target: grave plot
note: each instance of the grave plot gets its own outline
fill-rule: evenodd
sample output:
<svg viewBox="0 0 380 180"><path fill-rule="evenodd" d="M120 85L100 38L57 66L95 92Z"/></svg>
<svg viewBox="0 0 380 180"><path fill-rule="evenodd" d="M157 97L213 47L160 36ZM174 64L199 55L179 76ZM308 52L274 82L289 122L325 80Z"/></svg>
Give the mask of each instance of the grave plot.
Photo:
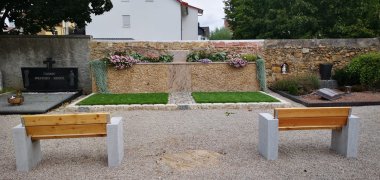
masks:
<svg viewBox="0 0 380 180"><path fill-rule="evenodd" d="M53 68L52 65L56 62L49 58L45 61L42 62L48 66L46 68L40 67L25 67L21 68L23 80L23 83L25 90L22 94L24 102L18 105L13 105L8 102L8 98L16 95L12 93L0 94L0 114L28 114L45 113L54 108L81 95L81 90L78 89L78 69L75 67L71 67Z"/></svg>

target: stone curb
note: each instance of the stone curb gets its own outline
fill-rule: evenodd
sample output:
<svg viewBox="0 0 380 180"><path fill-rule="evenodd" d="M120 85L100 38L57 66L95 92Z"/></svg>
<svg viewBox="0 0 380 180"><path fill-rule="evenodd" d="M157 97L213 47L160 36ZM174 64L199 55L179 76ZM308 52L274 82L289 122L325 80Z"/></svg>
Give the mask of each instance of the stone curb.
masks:
<svg viewBox="0 0 380 180"><path fill-rule="evenodd" d="M105 105L83 106L77 106L76 104L85 99L91 96L92 94L89 95L74 102L64 108L64 112L99 112L103 111L107 112L118 111L144 110L159 110L163 111L184 110L210 109L271 109L276 108L291 107L291 103L275 97L273 97L277 99L281 102L270 103L266 102L258 103L210 103L188 104L158 104L150 105L152 104L132 105ZM264 93L270 96L270 94Z"/></svg>

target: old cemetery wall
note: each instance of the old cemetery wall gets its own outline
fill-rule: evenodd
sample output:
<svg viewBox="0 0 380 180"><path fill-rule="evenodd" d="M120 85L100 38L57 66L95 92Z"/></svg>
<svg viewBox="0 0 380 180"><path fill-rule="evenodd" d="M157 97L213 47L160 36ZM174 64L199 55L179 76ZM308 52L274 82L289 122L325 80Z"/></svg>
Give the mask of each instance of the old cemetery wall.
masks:
<svg viewBox="0 0 380 180"><path fill-rule="evenodd" d="M324 63L329 63L333 64L333 69L344 68L355 56L369 52L380 51L380 38L369 38L367 39L311 39L289 40L265 40L262 53L266 61L267 79L269 83L273 82L279 79L285 78L291 75L306 74L310 73L319 74L319 64ZM281 74L281 65L286 64L288 65L289 69L286 74Z"/></svg>
<svg viewBox="0 0 380 180"><path fill-rule="evenodd" d="M1 46L0 51L0 71L2 71L4 87L10 87L19 89L23 89L23 80L22 78L21 67L47 67L43 62L47 58L51 57L55 63L53 67L78 67L78 83L79 89L83 89L85 93L91 92L91 81L89 73L89 57L90 51L89 46L90 36L0 36L0 42Z"/></svg>
<svg viewBox="0 0 380 180"><path fill-rule="evenodd" d="M193 63L145 63L143 64L137 64L127 70L116 70L113 68L108 68L107 75L108 73L108 90L112 93L127 93L150 92L191 92L234 91L256 91L260 90L256 76L256 65L253 63L248 64L246 67L237 69L232 67L225 63L213 63L209 64ZM94 81L93 91L96 92L96 87Z"/></svg>
<svg viewBox="0 0 380 180"><path fill-rule="evenodd" d="M113 42L103 42L91 41L90 45L91 53L90 55L91 59L99 59L104 57L113 52L124 51L132 51L144 54L150 51L163 51L171 53L175 56L175 62L184 62L186 59L186 54L196 50L207 50L219 52L227 52L230 54L243 54L248 53L261 55L266 61L266 72L268 85L275 81L292 75L307 74L309 73L318 74L319 69L319 64L324 63L333 63L333 69L341 68L348 64L353 57L365 53L376 51L380 51L380 43L379 38L366 38L364 39L310 39L288 40L253 40L231 41L177 41L165 42L143 41ZM285 63L288 67L286 73L281 73L281 68ZM212 69L207 70L208 75L219 74L216 72L208 72ZM204 66L195 66L201 68ZM193 64L191 67L195 67Z"/></svg>
<svg viewBox="0 0 380 180"><path fill-rule="evenodd" d="M109 42L92 41L89 36L0 36L0 42L2 46L0 50L0 70L2 74L4 87L22 88L22 82L21 67L46 67L43 61L50 56L55 62L52 67L78 67L79 87L87 92L92 92L89 65L89 60L99 59L105 57L110 53L118 51L134 51L143 54L150 51L165 51L173 54L175 63L138 64L124 72L112 70L108 72L110 80L109 85L113 92L137 92L185 90L204 91L231 90L242 91L258 89L257 85L255 64L251 64L247 67L240 69L234 69L225 64L214 63L210 64L191 63L185 64L186 55L195 50L209 50L217 52L227 52L231 54L241 54L248 53L261 55L266 61L266 70L267 80L269 84L279 79L285 78L291 75L310 73L318 74L319 63L334 63L334 69L343 67L350 62L352 58L360 54L375 51L380 51L380 45L379 38L359 39L317 39L295 40L254 40L232 41L169 41L165 42L145 41ZM281 73L281 67L284 63L288 65L288 70L286 74ZM123 86L128 89L122 90L119 86ZM233 79L240 76L241 80Z"/></svg>

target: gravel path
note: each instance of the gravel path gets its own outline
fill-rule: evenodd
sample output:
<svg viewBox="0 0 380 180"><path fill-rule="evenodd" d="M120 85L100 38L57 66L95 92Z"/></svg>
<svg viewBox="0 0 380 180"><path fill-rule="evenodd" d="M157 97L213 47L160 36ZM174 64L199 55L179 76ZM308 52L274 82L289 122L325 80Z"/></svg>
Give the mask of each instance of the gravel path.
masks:
<svg viewBox="0 0 380 180"><path fill-rule="evenodd" d="M195 102L191 94L191 92L173 92L169 94L169 103L167 104L195 104Z"/></svg>
<svg viewBox="0 0 380 180"><path fill-rule="evenodd" d="M141 111L113 112L112 116L124 116L125 157L121 166L116 168L108 168L105 143L105 138L93 138L50 140L41 141L43 157L42 162L29 173L21 173L16 171L11 128L17 125L20 121L20 115L0 116L0 179L380 179L380 117L379 112L380 106L368 106L364 107L354 107L353 113L361 117L361 129L359 155L358 159L347 159L329 150L330 140L330 131L289 131L280 133L279 159L275 161L266 161L257 152L258 139L257 122L259 112L272 112L272 109L238 110L195 110L173 111ZM202 163L192 163L196 166L186 166L185 170L176 168L165 163L168 159L173 162L171 158L180 156L185 153L187 160L202 160ZM201 154L190 154L193 152L200 152ZM211 157L212 162L206 162Z"/></svg>

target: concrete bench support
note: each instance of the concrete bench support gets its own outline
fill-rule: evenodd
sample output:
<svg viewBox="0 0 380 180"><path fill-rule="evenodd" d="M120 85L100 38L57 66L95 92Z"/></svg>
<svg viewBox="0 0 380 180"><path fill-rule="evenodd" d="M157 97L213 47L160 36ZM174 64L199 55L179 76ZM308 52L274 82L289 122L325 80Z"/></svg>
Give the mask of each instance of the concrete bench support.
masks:
<svg viewBox="0 0 380 180"><path fill-rule="evenodd" d="M263 156L268 160L276 160L278 156L278 144L279 140L278 123L278 119L274 119L272 115L267 113L260 113L259 116L259 144L258 149L259 147L259 153Z"/></svg>
<svg viewBox="0 0 380 180"><path fill-rule="evenodd" d="M338 153L348 158L356 158L357 156L358 148L359 128L360 128L359 117L352 115L348 118L347 125L345 126L339 130L332 130L331 147L331 149L335 150Z"/></svg>
<svg viewBox="0 0 380 180"><path fill-rule="evenodd" d="M111 118L111 124L107 124L107 144L108 162L108 166L110 167L114 167L120 165L122 161L124 154L123 130L122 117L115 117Z"/></svg>
<svg viewBox="0 0 380 180"><path fill-rule="evenodd" d="M28 171L30 170L38 164L41 160L42 156L41 151L40 142L39 140L33 141L32 142L31 137L27 136L25 128L20 123L19 125L13 128L13 139L15 147L16 162L16 166L18 171Z"/></svg>
<svg viewBox="0 0 380 180"><path fill-rule="evenodd" d="M331 145L331 149L335 150L338 153L348 158L353 158L357 157L358 147L358 143L359 127L360 125L358 116L351 115L348 119L347 124L338 130L332 130ZM258 148L260 154L268 160L276 160L278 156L278 146L279 138L278 119L274 119L273 115L266 113L259 113L259 144Z"/></svg>

